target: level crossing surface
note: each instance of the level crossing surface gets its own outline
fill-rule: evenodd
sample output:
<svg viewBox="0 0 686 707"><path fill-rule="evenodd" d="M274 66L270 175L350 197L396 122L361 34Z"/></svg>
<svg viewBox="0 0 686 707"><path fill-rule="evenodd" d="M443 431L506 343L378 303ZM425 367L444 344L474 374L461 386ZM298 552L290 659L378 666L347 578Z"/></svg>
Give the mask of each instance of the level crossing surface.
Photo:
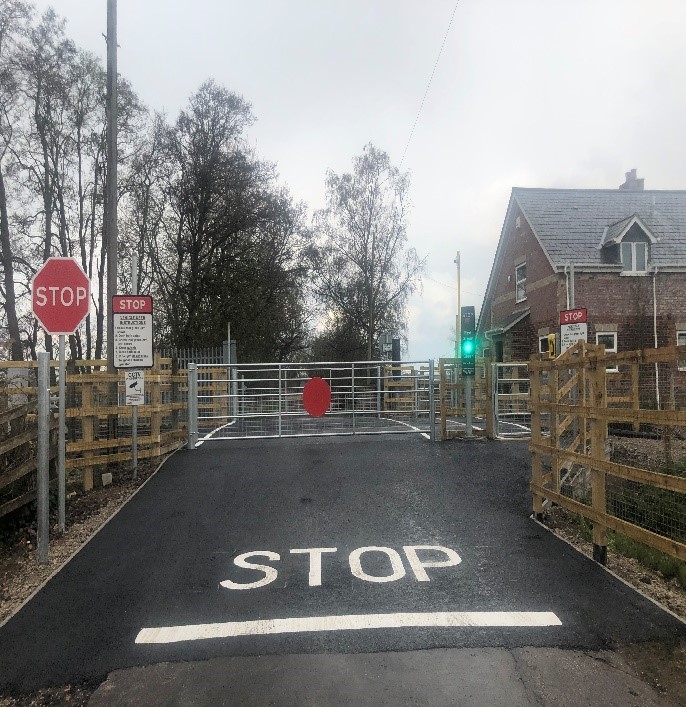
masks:
<svg viewBox="0 0 686 707"><path fill-rule="evenodd" d="M163 663L246 656L372 653L454 648L543 647L595 650L619 643L685 638L685 626L530 519L529 458L526 442L473 441L439 444L414 436L219 441L174 454L127 505L0 630L0 693L105 678L112 670Z"/></svg>

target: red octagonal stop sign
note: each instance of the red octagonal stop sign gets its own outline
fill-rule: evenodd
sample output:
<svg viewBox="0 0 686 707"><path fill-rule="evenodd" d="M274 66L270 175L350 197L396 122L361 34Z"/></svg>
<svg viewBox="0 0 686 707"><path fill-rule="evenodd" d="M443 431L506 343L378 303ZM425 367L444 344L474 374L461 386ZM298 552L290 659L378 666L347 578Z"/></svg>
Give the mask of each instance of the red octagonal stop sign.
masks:
<svg viewBox="0 0 686 707"><path fill-rule="evenodd" d="M32 280L31 288L32 296L32 311L48 334L72 334L89 313L90 285L88 278L77 261L71 258L50 257L38 271Z"/></svg>

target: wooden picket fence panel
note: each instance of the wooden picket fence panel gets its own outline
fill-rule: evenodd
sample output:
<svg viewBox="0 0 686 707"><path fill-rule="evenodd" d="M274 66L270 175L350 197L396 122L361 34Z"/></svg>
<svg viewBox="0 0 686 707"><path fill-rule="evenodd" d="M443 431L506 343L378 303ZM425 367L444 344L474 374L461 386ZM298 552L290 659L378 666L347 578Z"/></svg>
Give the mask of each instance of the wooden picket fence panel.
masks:
<svg viewBox="0 0 686 707"><path fill-rule="evenodd" d="M35 500L37 496L37 453L38 427L36 421L36 403L28 403L0 413L0 518L5 515ZM50 424L49 475L51 487L55 487L57 481L56 474L57 440L57 418L52 414Z"/></svg>
<svg viewBox="0 0 686 707"><path fill-rule="evenodd" d="M108 465L125 465L132 462L132 408L124 404L124 372L110 374L106 372L107 362L103 360L78 360L67 362L66 389L66 413L67 423L66 468L69 483L80 483L86 491L93 488L95 471L105 471ZM138 459L157 458L183 445L187 435L185 418L187 383L186 374L177 370L173 360L155 355L153 368L145 370L146 404L138 406ZM0 362L0 412L0 421L5 415L16 416L15 405L35 409L37 394L36 381L37 361ZM58 392L57 384L50 387L50 393L55 405ZM3 483L2 465L0 467L0 488ZM58 367L58 361L50 361L52 367ZM22 371L21 383L16 371ZM34 473L26 467L26 474Z"/></svg>
<svg viewBox="0 0 686 707"><path fill-rule="evenodd" d="M554 503L587 519L593 526L593 541L598 557L604 557L609 529L686 562L686 365L686 346L606 354L602 346L579 342L555 360L530 359L532 435L531 444L533 510L540 515L547 503Z"/></svg>

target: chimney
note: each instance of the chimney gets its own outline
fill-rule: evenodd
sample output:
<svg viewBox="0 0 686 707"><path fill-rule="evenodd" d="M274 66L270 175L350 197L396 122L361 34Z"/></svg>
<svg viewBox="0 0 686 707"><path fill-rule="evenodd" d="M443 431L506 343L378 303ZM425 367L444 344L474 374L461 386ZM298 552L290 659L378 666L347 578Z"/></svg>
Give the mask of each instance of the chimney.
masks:
<svg viewBox="0 0 686 707"><path fill-rule="evenodd" d="M619 190L632 191L644 191L644 178L637 179L637 171L635 168L624 174L626 178L624 183L619 186Z"/></svg>

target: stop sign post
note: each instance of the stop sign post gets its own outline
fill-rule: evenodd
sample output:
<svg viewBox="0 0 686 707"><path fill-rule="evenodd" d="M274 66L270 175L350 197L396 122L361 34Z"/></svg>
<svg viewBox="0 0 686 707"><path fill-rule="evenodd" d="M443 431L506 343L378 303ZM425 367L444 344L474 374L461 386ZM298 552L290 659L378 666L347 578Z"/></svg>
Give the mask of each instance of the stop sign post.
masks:
<svg viewBox="0 0 686 707"><path fill-rule="evenodd" d="M78 262L74 258L52 257L46 261L33 278L31 283L32 309L34 315L48 334L59 336L59 403L58 460L58 525L61 532L65 530L65 454L66 430L65 407L65 335L73 334L88 314L90 297L90 281ZM46 465L44 469L38 469L39 475L43 475L47 484L49 470ZM38 424L48 426L48 420L40 419Z"/></svg>
<svg viewBox="0 0 686 707"><path fill-rule="evenodd" d="M64 335L73 334L88 314L90 295L90 281L77 261L71 258L50 257L38 271L32 280L32 311L47 333L53 335Z"/></svg>

